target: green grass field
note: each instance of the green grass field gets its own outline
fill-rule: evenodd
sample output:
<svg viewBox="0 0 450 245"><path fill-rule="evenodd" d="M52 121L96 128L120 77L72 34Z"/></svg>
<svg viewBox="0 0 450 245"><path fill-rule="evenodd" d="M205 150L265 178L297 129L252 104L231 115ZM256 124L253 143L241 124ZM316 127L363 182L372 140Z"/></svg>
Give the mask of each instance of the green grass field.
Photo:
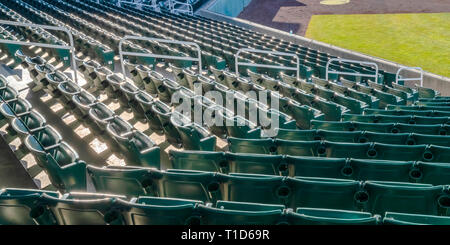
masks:
<svg viewBox="0 0 450 245"><path fill-rule="evenodd" d="M417 66L421 67L426 71L449 77L450 77L450 13L435 13L431 14L392 14L348 15L316 15L312 17L306 33L306 37L341 47L392 61L409 66Z"/></svg>

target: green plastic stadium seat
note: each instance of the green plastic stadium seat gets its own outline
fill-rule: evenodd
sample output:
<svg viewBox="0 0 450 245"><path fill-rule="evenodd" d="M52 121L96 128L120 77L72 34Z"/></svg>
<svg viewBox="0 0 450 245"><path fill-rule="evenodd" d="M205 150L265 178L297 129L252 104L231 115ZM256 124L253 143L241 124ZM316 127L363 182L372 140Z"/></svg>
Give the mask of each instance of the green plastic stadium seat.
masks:
<svg viewBox="0 0 450 245"><path fill-rule="evenodd" d="M14 118L11 122L11 126L14 131L18 134L22 141L23 140L32 132L36 130L38 130L46 125L46 121L45 119L41 114L34 110L31 110L30 113L24 115L19 117Z"/></svg>
<svg viewBox="0 0 450 245"><path fill-rule="evenodd" d="M189 87L189 84L187 80L186 79L185 75L183 71L183 68L179 68L179 67L172 65L174 64L169 64L169 66L173 73L175 77L175 81L180 85L185 87Z"/></svg>
<svg viewBox="0 0 450 245"><path fill-rule="evenodd" d="M49 203L50 208L55 215L58 225L124 225L124 220L119 210L115 208L116 199L125 199L125 196L119 196L102 194L82 193L71 193L65 195L61 198L57 198L46 195L44 195L45 200Z"/></svg>
<svg viewBox="0 0 450 245"><path fill-rule="evenodd" d="M17 99L18 95L18 91L12 87L11 87L8 85L7 84L4 88L0 88L0 100L4 102L7 102L12 101Z"/></svg>
<svg viewBox="0 0 450 245"><path fill-rule="evenodd" d="M310 208L298 208L296 212L288 211L287 216L288 223L294 225L378 225L381 221L381 216L373 216L372 214L364 212L341 210L330 209Z"/></svg>
<svg viewBox="0 0 450 245"><path fill-rule="evenodd" d="M44 169L48 175L50 180L53 185L57 187L60 191L64 192L79 191L86 191L86 162L80 161L78 155L66 142L61 142L59 146L47 151L46 161L42 162Z"/></svg>
<svg viewBox="0 0 450 245"><path fill-rule="evenodd" d="M224 152L202 151L181 151L169 150L169 158L171 161L173 169L180 169L193 170L215 172L225 172L227 170L228 166L226 155Z"/></svg>
<svg viewBox="0 0 450 245"><path fill-rule="evenodd" d="M286 224L283 220L282 215L284 209L284 205L274 205L255 203L236 202L224 201L218 201L215 207L208 205L198 205L198 212L200 213L202 220L201 224L210 225L267 225Z"/></svg>
<svg viewBox="0 0 450 245"><path fill-rule="evenodd" d="M112 120L109 121L106 128L107 133L110 137L117 145L123 152L127 152L129 150L128 148L129 142L129 138L131 134L134 129L132 125L120 117L116 115L114 115Z"/></svg>
<svg viewBox="0 0 450 245"><path fill-rule="evenodd" d="M18 96L17 100L13 100L8 102L4 102L0 104L0 119L7 119L10 123L14 118L23 116L30 113L32 106L28 101L19 97Z"/></svg>
<svg viewBox="0 0 450 245"><path fill-rule="evenodd" d="M155 71L151 71L150 73L149 71L149 78L148 82L145 83L145 90L149 93L153 95L159 94L157 88L163 84L164 76L163 76L159 73Z"/></svg>
<svg viewBox="0 0 450 245"><path fill-rule="evenodd" d="M137 165L145 167L149 167L160 168L160 149L156 143L150 138L142 132L137 130L133 130L129 137L126 147L128 149L127 154L129 155L132 162Z"/></svg>
<svg viewBox="0 0 450 245"><path fill-rule="evenodd" d="M351 210L357 211L361 209L361 202L364 201L364 196L362 187L360 181L336 179L319 178L305 177L298 177L294 178L288 178L287 182L292 190L290 202L287 206L292 208L299 207L334 209Z"/></svg>
<svg viewBox="0 0 450 245"><path fill-rule="evenodd" d="M171 121L172 125L176 128L179 134L183 144L183 148L187 150L195 150L214 151L216 143L216 138L209 133L206 129L199 125L191 122L189 118L186 117L179 113L173 113L171 117Z"/></svg>
<svg viewBox="0 0 450 245"><path fill-rule="evenodd" d="M107 83L106 92L108 96L108 97L112 98L116 98L116 99L121 97L121 92L120 87L124 81L124 79L120 77L116 74L109 74L111 75L107 75L106 79Z"/></svg>
<svg viewBox="0 0 450 245"><path fill-rule="evenodd" d="M448 201L449 197L443 194L444 186L435 186L424 184L418 184L394 182L389 182L367 181L364 185L367 197L364 207L365 211L375 214L383 214L386 212L397 212L418 214L439 215L448 215L449 204Z"/></svg>
<svg viewBox="0 0 450 245"><path fill-rule="evenodd" d="M47 204L42 196L45 194L56 198L60 195L56 192L39 190L7 188L9 189L0 189L0 224L5 225L52 225L56 224L55 218L47 206Z"/></svg>
<svg viewBox="0 0 450 245"><path fill-rule="evenodd" d="M125 208L122 212L127 225L193 225L200 224L200 217L196 209L197 206L203 202L190 200L170 198L153 197L141 196L143 197L134 198L129 202L118 200L118 202Z"/></svg>
<svg viewBox="0 0 450 245"><path fill-rule="evenodd" d="M383 224L390 225L450 225L450 217L436 216L432 215L428 215L412 214L402 213L386 212L386 213L383 220Z"/></svg>
<svg viewBox="0 0 450 245"><path fill-rule="evenodd" d="M432 89L418 86L416 86L416 88L419 94L419 98L433 98L437 96L439 96L439 92L436 91Z"/></svg>
<svg viewBox="0 0 450 245"><path fill-rule="evenodd" d="M69 80L68 76L63 73L64 72L58 71L54 71L56 72L48 73L46 74L45 79L46 79L48 83L47 88L52 92L56 91L60 83L61 83L65 82Z"/></svg>
<svg viewBox="0 0 450 245"><path fill-rule="evenodd" d="M170 169L163 172L155 172L152 177L153 182L157 183L158 196L163 197L180 198L184 199L197 200L214 203L217 200L222 199L223 191L222 178L219 174L211 172L207 172L187 170L176 170Z"/></svg>
<svg viewBox="0 0 450 245"><path fill-rule="evenodd" d="M139 93L140 91L138 87L133 84L129 82L125 82L120 85L121 96L119 101L123 107L132 107L130 106L134 103L135 97L135 95Z"/></svg>
<svg viewBox="0 0 450 245"><path fill-rule="evenodd" d="M226 154L228 162L227 172L232 173L248 173L253 174L276 175L282 175L287 176L289 173L289 168L286 161L284 156L278 155L251 154L248 153L244 154L230 153Z"/></svg>
<svg viewBox="0 0 450 245"><path fill-rule="evenodd" d="M156 185L152 182L151 175L151 170L145 168L131 167L110 166L101 168L90 165L86 167L88 174L92 180L97 193L106 193L123 195L135 197L142 195L145 196L156 196Z"/></svg>
<svg viewBox="0 0 450 245"><path fill-rule="evenodd" d="M228 137L229 146L229 150L232 152L237 153L245 153L268 154L277 154L277 146L275 140L269 138L265 139L245 139L232 137Z"/></svg>
<svg viewBox="0 0 450 245"><path fill-rule="evenodd" d="M72 101L75 105L75 107L74 111L79 114L81 118L85 118L89 115L89 111L92 106L98 102L97 98L85 90L81 90L80 93L76 94L72 96Z"/></svg>
<svg viewBox="0 0 450 245"><path fill-rule="evenodd" d="M103 66L99 66L95 68L94 69L90 76L93 77L93 84L95 88L102 90L106 88L108 86L108 82L107 77L112 75L113 73L111 70Z"/></svg>
<svg viewBox="0 0 450 245"><path fill-rule="evenodd" d="M73 96L81 92L81 87L75 83L71 81L67 81L59 84L58 87L59 92L63 95L59 98L64 106L64 107L69 108L73 108L73 102L71 101Z"/></svg>
<svg viewBox="0 0 450 245"><path fill-rule="evenodd" d="M114 112L108 108L105 104L101 103L96 103L91 107L89 111L89 115L90 119L94 122L96 126L96 130L102 133L106 131L106 128L110 120L111 121L114 117Z"/></svg>
<svg viewBox="0 0 450 245"><path fill-rule="evenodd" d="M152 106L152 112L156 115L159 120L162 127L165 135L168 142L177 146L181 146L181 139L179 134L176 128L171 122L171 118L172 112L170 107L162 102L158 101L155 101Z"/></svg>
<svg viewBox="0 0 450 245"><path fill-rule="evenodd" d="M292 193L291 189L285 182L285 177L279 176L249 174L236 173L231 173L226 177L225 188L225 195L223 200L228 201L260 203L273 204L286 204Z"/></svg>
<svg viewBox="0 0 450 245"><path fill-rule="evenodd" d="M157 133L161 133L162 131L162 127L161 123L156 115L152 110L152 106L154 102L154 97L147 93L143 91L140 91L135 97L136 100L138 105L136 114L140 114L143 113L149 124L151 129Z"/></svg>

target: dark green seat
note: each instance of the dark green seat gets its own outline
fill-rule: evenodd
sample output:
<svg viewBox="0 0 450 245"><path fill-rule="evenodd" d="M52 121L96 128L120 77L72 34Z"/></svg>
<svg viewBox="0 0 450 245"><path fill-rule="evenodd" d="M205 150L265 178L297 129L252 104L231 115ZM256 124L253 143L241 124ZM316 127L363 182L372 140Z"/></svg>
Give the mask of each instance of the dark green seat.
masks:
<svg viewBox="0 0 450 245"><path fill-rule="evenodd" d="M416 88L419 94L419 98L434 98L438 96L439 96L439 92L432 89L419 86L414 87Z"/></svg>
<svg viewBox="0 0 450 245"><path fill-rule="evenodd" d="M171 118L172 112L170 107L162 102L158 101L155 101L152 106L152 111L158 118L163 129L165 135L168 142L175 145L176 146L181 146L182 141L181 140L180 136L176 128L171 122Z"/></svg>
<svg viewBox="0 0 450 245"><path fill-rule="evenodd" d="M64 195L62 198L58 198L44 195L45 200L49 203L50 208L55 215L58 224L61 225L124 225L124 219L119 210L115 207L117 199L125 199L125 196L121 196L102 194L84 193L78 192L80 193L72 193Z"/></svg>
<svg viewBox="0 0 450 245"><path fill-rule="evenodd" d="M344 178L343 173L347 173L346 168L349 163L345 158L320 158L316 157L294 156L286 156L286 162L288 163L290 171L290 176L318 177L331 178Z"/></svg>
<svg viewBox="0 0 450 245"><path fill-rule="evenodd" d="M47 152L55 148L59 147L62 140L62 138L57 130L47 124L46 126L40 129L33 132L25 138L25 145L30 152L35 156L38 164L42 167L46 161L46 152Z"/></svg>
<svg viewBox="0 0 450 245"><path fill-rule="evenodd" d="M280 98L279 105L280 111L284 112L294 118L296 122L296 126L302 129L310 129L310 120L323 120L325 115L318 110L306 105L302 105L299 103L293 100L285 98Z"/></svg>
<svg viewBox="0 0 450 245"><path fill-rule="evenodd" d="M4 86L6 87L0 88L0 100L4 102L8 102L11 101L16 100L19 94L19 92L15 89L9 85Z"/></svg>
<svg viewBox="0 0 450 245"><path fill-rule="evenodd" d="M290 203L286 206L293 208L299 207L318 208L333 209L352 210L356 211L361 210L361 204L364 200L364 196L362 186L360 181L336 179L319 178L305 177L298 177L294 178L288 178L287 182L290 188L292 189Z"/></svg>
<svg viewBox="0 0 450 245"><path fill-rule="evenodd" d="M106 82L107 86L105 90L108 97L117 99L122 97L120 96L122 96L120 88L121 86L125 81L124 79L116 74L111 74L106 76Z"/></svg>
<svg viewBox="0 0 450 245"><path fill-rule="evenodd" d="M169 64L169 66L172 71L175 77L175 81L180 85L185 87L189 87L189 84L186 79L185 75L183 71L183 68L178 67L173 65L174 64Z"/></svg>
<svg viewBox="0 0 450 245"><path fill-rule="evenodd" d="M156 196L156 185L152 182L151 175L151 170L144 168L132 167L124 166L126 167L113 166L103 167L101 168L90 165L87 166L87 171L97 192L100 193L106 193L130 196L132 197L143 196Z"/></svg>
<svg viewBox="0 0 450 245"><path fill-rule="evenodd" d="M284 176L259 175L253 174L231 173L226 177L224 199L225 201L246 202L272 204L284 204L288 202L289 198L292 194L292 190L287 184Z"/></svg>
<svg viewBox="0 0 450 245"><path fill-rule="evenodd" d="M94 87L98 90L102 90L106 88L108 85L107 77L113 74L113 72L109 69L103 66L98 65L100 66L95 67L96 64L94 64L94 66L93 73L90 73L90 77L93 79L93 83Z"/></svg>
<svg viewBox="0 0 450 245"><path fill-rule="evenodd" d="M170 104L172 99L172 95L176 92L181 89L181 86L176 82L168 79L164 79L161 85L157 87L158 96L160 100L161 101L165 103Z"/></svg>
<svg viewBox="0 0 450 245"><path fill-rule="evenodd" d="M115 115L112 120L109 121L106 128L106 131L108 135L117 145L123 152L127 152L129 150L128 146L130 141L129 138L134 129L134 127L129 123L120 117L116 115Z"/></svg>
<svg viewBox="0 0 450 245"><path fill-rule="evenodd" d="M435 162L417 162L411 170L410 175L414 177L414 182L431 184L436 185L448 185L450 181L449 177L450 165L449 163Z"/></svg>
<svg viewBox="0 0 450 245"><path fill-rule="evenodd" d="M153 95L159 94L157 88L162 85L164 78L161 74L155 71L151 71L150 73L149 71L149 78L148 82L145 83L145 90L149 93Z"/></svg>
<svg viewBox="0 0 450 245"><path fill-rule="evenodd" d="M133 164L140 166L147 167L160 168L160 149L158 145L149 137L140 131L134 129L128 137L128 141L126 147L128 150L126 154L129 156Z"/></svg>
<svg viewBox="0 0 450 245"><path fill-rule="evenodd" d="M11 122L11 126L14 131L18 134L22 141L23 140L24 140L26 136L35 131L40 129L46 125L46 121L45 119L41 114L34 110L31 110L30 113L24 115L19 117L14 118Z"/></svg>
<svg viewBox="0 0 450 245"><path fill-rule="evenodd" d="M426 184L401 183L399 182L387 182L369 181L364 184L364 189L367 195L367 200L364 206L365 211L375 214L383 214L386 212L396 212L433 215L448 215L448 210L450 206L448 204L449 197L443 193L444 189L444 186L434 186Z"/></svg>
<svg viewBox="0 0 450 245"><path fill-rule="evenodd" d="M143 91L140 91L135 97L136 101L138 105L136 114L140 114L143 113L149 124L151 129L156 132L158 133L162 133L163 129L161 123L156 115L153 111L152 108L154 101L154 97L147 93Z"/></svg>
<svg viewBox="0 0 450 245"><path fill-rule="evenodd" d="M152 179L157 185L158 196L161 197L180 198L184 199L197 200L214 203L217 200L222 199L223 191L223 178L218 174L213 172L209 172L186 170L176 170L170 169L163 172L157 172L153 173Z"/></svg>
<svg viewBox="0 0 450 245"><path fill-rule="evenodd" d="M0 225L52 225L56 224L55 218L47 206L45 198L41 197L45 194L56 198L60 195L57 192L40 190L24 189L9 188L0 190Z"/></svg>
<svg viewBox="0 0 450 245"><path fill-rule="evenodd" d="M59 98L64 106L64 107L68 108L72 108L73 102L71 101L73 96L81 92L81 87L77 84L73 82L68 80L68 81L59 84L58 87L59 92L63 95Z"/></svg>
<svg viewBox="0 0 450 245"><path fill-rule="evenodd" d="M48 73L51 73L55 71L56 70L55 67L48 63L47 63L39 65L40 64L36 64L34 70L36 72L34 77L32 75L33 81L36 85L44 87L48 85L48 81L45 78Z"/></svg>
<svg viewBox="0 0 450 245"><path fill-rule="evenodd" d="M260 138L261 132L261 128L256 125L252 122L240 116L229 116L222 114L222 116L225 120L225 124L227 131L227 135L231 137L253 138Z"/></svg>
<svg viewBox="0 0 450 245"><path fill-rule="evenodd" d="M140 197L131 199L129 202L118 200L123 208L122 214L127 225L193 225L200 224L200 217L196 209L197 206L203 202L183 199L140 196Z"/></svg>
<svg viewBox="0 0 450 245"><path fill-rule="evenodd" d="M108 124L114 117L115 113L106 106L105 104L101 103L97 103L93 105L92 105L89 111L89 115L90 119L94 122L97 128L96 129L101 133L105 132Z"/></svg>
<svg viewBox="0 0 450 245"><path fill-rule="evenodd" d="M218 172L225 172L227 170L228 166L226 155L224 152L202 151L179 151L169 150L169 158L171 161L171 168L176 169L197 170L201 171Z"/></svg>
<svg viewBox="0 0 450 245"><path fill-rule="evenodd" d="M67 75L66 75L62 72L57 70L57 71L51 73L47 73L45 76L45 80L46 79L48 83L47 88L51 91L49 92L53 92L58 89L59 84L67 81L70 80Z"/></svg>
<svg viewBox="0 0 450 245"><path fill-rule="evenodd" d="M373 216L372 214L364 212L341 210L331 209L309 208L298 208L296 212L288 211L287 216L288 223L294 225L376 225L382 222L380 216Z"/></svg>
<svg viewBox="0 0 450 245"><path fill-rule="evenodd" d="M206 129L199 125L190 121L190 119L177 112L173 112L171 117L171 121L172 125L176 128L179 134L183 144L183 148L187 150L193 150L214 151L216 143L216 139L215 136L211 135Z"/></svg>
<svg viewBox="0 0 450 245"><path fill-rule="evenodd" d="M120 85L121 96L119 101L123 107L127 107L131 108L132 104L133 104L135 99L135 95L139 93L140 91L138 87L133 84L129 82L125 82Z"/></svg>
<svg viewBox="0 0 450 245"><path fill-rule="evenodd" d="M282 216L284 208L284 205L274 205L255 203L236 202L224 201L218 201L215 206L199 204L197 209L201 216L202 224L209 225L274 225L283 223L284 224Z"/></svg>
<svg viewBox="0 0 450 245"><path fill-rule="evenodd" d="M277 154L277 147L276 142L272 139L269 138L265 139L247 139L231 137L228 137L229 146L229 150L232 152L237 153L245 153L268 154Z"/></svg>
<svg viewBox="0 0 450 245"><path fill-rule="evenodd" d="M17 100L13 100L8 102L4 102L0 104L0 120L5 119L9 122L13 120L14 118L23 116L30 113L32 106L28 101L19 97L18 96Z"/></svg>
<svg viewBox="0 0 450 245"><path fill-rule="evenodd" d="M75 107L74 111L79 114L81 118L85 118L89 115L89 111L92 106L98 102L97 98L85 90L81 90L80 93L76 94L72 96L72 101L75 105Z"/></svg>
<svg viewBox="0 0 450 245"><path fill-rule="evenodd" d="M447 217L430 215L410 214L404 213L386 212L384 217L383 220L383 224L388 225L450 225L450 217Z"/></svg>
<svg viewBox="0 0 450 245"><path fill-rule="evenodd" d="M233 173L247 173L252 174L275 175L280 175L287 176L289 173L289 168L284 156L278 155L251 154L227 153L226 155L227 161L226 172Z"/></svg>

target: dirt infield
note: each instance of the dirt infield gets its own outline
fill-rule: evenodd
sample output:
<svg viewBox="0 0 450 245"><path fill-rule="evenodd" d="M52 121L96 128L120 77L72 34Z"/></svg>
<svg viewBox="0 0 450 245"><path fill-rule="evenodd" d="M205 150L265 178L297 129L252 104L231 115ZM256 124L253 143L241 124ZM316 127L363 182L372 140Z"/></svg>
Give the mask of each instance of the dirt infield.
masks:
<svg viewBox="0 0 450 245"><path fill-rule="evenodd" d="M296 34L303 36L307 29L308 24L312 15L329 14L372 14L395 13L429 13L450 12L450 0L350 0L350 3L342 5L324 5L319 3L323 0L253 0L241 13L238 17L239 18L288 32L291 30Z"/></svg>

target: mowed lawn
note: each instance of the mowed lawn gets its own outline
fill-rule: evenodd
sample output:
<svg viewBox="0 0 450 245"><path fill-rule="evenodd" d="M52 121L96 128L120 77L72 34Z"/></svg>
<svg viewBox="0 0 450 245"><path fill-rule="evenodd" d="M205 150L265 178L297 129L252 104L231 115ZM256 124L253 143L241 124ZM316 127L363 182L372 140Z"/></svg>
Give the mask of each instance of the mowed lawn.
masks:
<svg viewBox="0 0 450 245"><path fill-rule="evenodd" d="M428 13L426 14L380 14L334 15L316 15L312 17L306 33L306 37L341 47L392 61L409 66L418 66L427 71L448 77L450 77L450 13Z"/></svg>

